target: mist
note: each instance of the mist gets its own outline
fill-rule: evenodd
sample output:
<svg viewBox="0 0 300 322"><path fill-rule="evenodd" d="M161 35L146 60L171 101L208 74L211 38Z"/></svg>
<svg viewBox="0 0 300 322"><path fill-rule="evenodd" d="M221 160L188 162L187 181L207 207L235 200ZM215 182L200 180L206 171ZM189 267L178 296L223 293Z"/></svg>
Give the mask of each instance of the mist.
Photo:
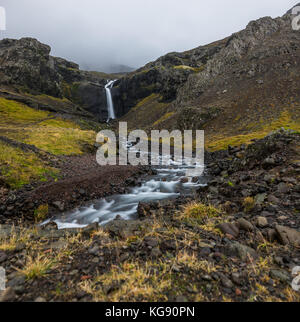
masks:
<svg viewBox="0 0 300 322"><path fill-rule="evenodd" d="M182 1L174 0L116 0L112 1L94 0L79 1L75 0L0 0L0 5L6 9L7 21L7 30L0 32L0 38L11 38L32 37L51 46L53 56L59 56L78 63L82 69L95 70L108 72L115 71L116 65L124 65L137 68L169 52L188 50L223 38L246 27L249 21L265 16L277 17L282 15L298 1L280 0L259 0L248 1L246 7L244 2L239 0L230 0L226 1L216 0L209 1L189 0Z"/></svg>

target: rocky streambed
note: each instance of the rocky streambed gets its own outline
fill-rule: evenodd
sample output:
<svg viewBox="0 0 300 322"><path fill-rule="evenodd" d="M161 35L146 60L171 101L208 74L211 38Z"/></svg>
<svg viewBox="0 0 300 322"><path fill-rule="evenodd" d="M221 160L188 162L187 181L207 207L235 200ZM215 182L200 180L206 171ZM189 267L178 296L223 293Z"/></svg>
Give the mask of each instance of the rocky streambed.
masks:
<svg viewBox="0 0 300 322"><path fill-rule="evenodd" d="M97 222L83 228L61 229L54 223L32 229L17 229L11 234L12 226L1 226L1 238L7 241L0 251L0 263L7 271L7 289L1 296L2 301L197 301L300 301L300 295L293 283L295 270L300 264L299 176L300 172L299 134L281 131L247 146L231 147L226 151L211 154L206 157L208 174L211 178L208 185L198 186L194 195L178 196L170 199L139 203L136 218L132 220L123 220L119 217L100 228Z"/></svg>

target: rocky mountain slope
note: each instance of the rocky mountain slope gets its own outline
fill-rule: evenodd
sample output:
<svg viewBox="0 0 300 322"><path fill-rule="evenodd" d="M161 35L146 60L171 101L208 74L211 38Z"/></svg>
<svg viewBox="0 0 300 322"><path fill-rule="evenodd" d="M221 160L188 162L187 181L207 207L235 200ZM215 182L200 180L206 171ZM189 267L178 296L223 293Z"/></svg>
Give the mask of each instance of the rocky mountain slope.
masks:
<svg viewBox="0 0 300 322"><path fill-rule="evenodd" d="M293 16L289 12L283 16L275 19L265 17L249 23L245 29L223 40L182 53L172 53L162 57L120 80L118 87L120 91L119 97L121 102L130 112L122 118L130 123L131 127L138 126L148 129L157 128L204 129L206 133L207 148L214 150L227 147L228 144L249 143L251 139L263 137L272 130L283 127L299 130L300 111L298 86L299 82L300 32L293 30L291 24ZM143 118L144 114L151 114L151 118Z"/></svg>

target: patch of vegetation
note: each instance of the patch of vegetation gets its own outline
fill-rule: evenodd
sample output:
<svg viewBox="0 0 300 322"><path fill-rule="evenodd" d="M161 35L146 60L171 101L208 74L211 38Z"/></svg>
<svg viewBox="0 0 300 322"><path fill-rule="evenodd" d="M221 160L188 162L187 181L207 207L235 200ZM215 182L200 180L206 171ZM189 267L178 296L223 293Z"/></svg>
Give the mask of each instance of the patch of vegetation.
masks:
<svg viewBox="0 0 300 322"><path fill-rule="evenodd" d="M64 155L79 154L83 153L83 145L91 145L95 142L96 132L89 130L82 130L80 126L71 121L56 117L48 112L36 110L20 103L0 98L0 133L3 133L7 137L14 140L35 146L38 148L56 155Z"/></svg>
<svg viewBox="0 0 300 322"><path fill-rule="evenodd" d="M18 271L22 274L26 276L27 280L35 279L38 278L43 277L48 274L50 269L53 268L54 262L53 260L39 254L36 258L30 257L28 257L25 267Z"/></svg>
<svg viewBox="0 0 300 322"><path fill-rule="evenodd" d="M176 65L178 66L173 66L174 69L185 70L190 70L196 73L203 71L205 67L204 65L200 67L193 67L185 65Z"/></svg>
<svg viewBox="0 0 300 322"><path fill-rule="evenodd" d="M166 263L160 262L157 263L147 262L142 266L137 262L125 262L118 267L114 266L106 273L97 277L94 281L85 281L81 284L81 288L86 292L92 295L95 301L110 301L114 302L125 301L167 301L166 292L172 288L172 282L170 269ZM156 273L152 274L154 270Z"/></svg>
<svg viewBox="0 0 300 322"><path fill-rule="evenodd" d="M229 145L234 146L238 146L242 144L250 144L253 139L259 139L263 138L270 133L277 130L281 128L290 129L296 131L300 131L300 120L293 119L289 111L286 110L281 113L279 117L266 125L264 120L260 120L260 122L254 122L253 124L249 124L244 128L249 133L232 136L222 137L212 137L206 140L206 148L210 151L226 150Z"/></svg>
<svg viewBox="0 0 300 322"><path fill-rule="evenodd" d="M213 206L195 202L192 202L183 207L183 211L179 218L186 221L191 223L202 224L209 218L217 217L221 215L221 211Z"/></svg>
<svg viewBox="0 0 300 322"><path fill-rule="evenodd" d="M26 184L28 184L33 181L44 181L48 176L57 177L58 173L58 170L48 166L40 160L34 153L24 152L21 149L12 147L0 141L0 177L12 188L19 188Z"/></svg>
<svg viewBox="0 0 300 322"><path fill-rule="evenodd" d="M250 197L246 197L245 199L244 197L243 203L243 207L244 205L245 212L249 212L254 208L255 204L255 202L254 198Z"/></svg>
<svg viewBox="0 0 300 322"><path fill-rule="evenodd" d="M154 126L159 124L172 117L175 113L176 112L171 112L167 113L164 115L158 120L153 124Z"/></svg>
<svg viewBox="0 0 300 322"><path fill-rule="evenodd" d="M35 210L34 215L36 222L39 222L45 220L48 214L49 210L48 204L44 205L41 205Z"/></svg>

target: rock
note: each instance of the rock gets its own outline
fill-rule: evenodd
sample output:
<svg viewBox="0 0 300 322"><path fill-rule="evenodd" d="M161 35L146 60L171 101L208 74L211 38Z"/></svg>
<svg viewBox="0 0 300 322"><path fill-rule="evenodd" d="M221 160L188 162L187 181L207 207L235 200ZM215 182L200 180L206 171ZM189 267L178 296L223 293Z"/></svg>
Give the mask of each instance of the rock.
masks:
<svg viewBox="0 0 300 322"><path fill-rule="evenodd" d="M257 259L258 257L258 255L255 250L245 245L241 244L237 242L231 242L225 246L225 253L230 256L234 256L239 257L242 261L246 261L252 259Z"/></svg>
<svg viewBox="0 0 300 322"><path fill-rule="evenodd" d="M187 298L185 296L181 295L180 295L176 297L176 302L180 302L178 303L183 302L181 303L185 302L188 302Z"/></svg>
<svg viewBox="0 0 300 322"><path fill-rule="evenodd" d="M99 229L99 225L96 221L95 223L93 223L84 228L83 227L80 231L82 235L83 236L89 238L93 233Z"/></svg>
<svg viewBox="0 0 300 322"><path fill-rule="evenodd" d="M273 242L276 240L277 234L276 230L274 229L268 229L267 232L267 237L268 241Z"/></svg>
<svg viewBox="0 0 300 322"><path fill-rule="evenodd" d="M189 179L186 177L182 178L181 178L180 182L183 183L185 183L189 182Z"/></svg>
<svg viewBox="0 0 300 322"><path fill-rule="evenodd" d="M267 195L266 193L262 193L260 194L259 194L255 196L255 200L256 204L260 204L264 203L265 199L266 199Z"/></svg>
<svg viewBox="0 0 300 322"><path fill-rule="evenodd" d="M254 226L248 221L243 218L241 218L237 220L237 224L241 230L248 231L250 232L254 230Z"/></svg>
<svg viewBox="0 0 300 322"><path fill-rule="evenodd" d="M64 211L64 206L65 208L64 203L65 202L60 201L56 201L52 203L53 205L54 206L59 210L62 212Z"/></svg>
<svg viewBox="0 0 300 322"><path fill-rule="evenodd" d="M279 183L277 187L277 191L281 194L285 194L285 193L289 192L290 188L286 183L282 182L280 183Z"/></svg>
<svg viewBox="0 0 300 322"><path fill-rule="evenodd" d="M241 285L241 278L239 273L235 272L234 271L231 275L232 280L235 284L240 285Z"/></svg>
<svg viewBox="0 0 300 322"><path fill-rule="evenodd" d="M268 226L268 222L266 218L261 216L258 216L256 222L258 227L263 228L267 226Z"/></svg>
<svg viewBox="0 0 300 322"><path fill-rule="evenodd" d="M206 274L200 277L205 281L212 281L212 277L209 275Z"/></svg>
<svg viewBox="0 0 300 322"><path fill-rule="evenodd" d="M291 279L291 277L289 273L283 270L271 270L270 273L270 277L276 280L279 280L284 283L288 283Z"/></svg>
<svg viewBox="0 0 300 322"><path fill-rule="evenodd" d="M17 276L12 279L13 280L8 281L7 286L10 287L15 288L17 286L24 285L26 280L26 277L22 275L17 275Z"/></svg>
<svg viewBox="0 0 300 322"><path fill-rule="evenodd" d="M9 287L7 288L2 293L2 295L0 292L0 302L10 302L15 300L16 296L15 292L14 292L13 288Z"/></svg>
<svg viewBox="0 0 300 322"><path fill-rule="evenodd" d="M138 206L137 211L139 218L142 218L148 216L150 213L151 208L149 204L148 203L144 203L140 202Z"/></svg>
<svg viewBox="0 0 300 322"><path fill-rule="evenodd" d="M275 158L269 157L265 159L262 163L262 165L265 169L274 167L276 165L276 161L273 159Z"/></svg>
<svg viewBox="0 0 300 322"><path fill-rule="evenodd" d="M104 229L105 231L109 232L110 235L114 237L119 237L123 239L129 238L129 237L138 235L141 231L142 229L146 231L148 227L149 229L149 224L145 220L142 222L138 220L127 221L123 220L114 220L107 224Z"/></svg>
<svg viewBox="0 0 300 322"><path fill-rule="evenodd" d="M153 258L157 258L161 256L162 254L162 253L158 247L154 248L151 250L150 256Z"/></svg>
<svg viewBox="0 0 300 322"><path fill-rule="evenodd" d="M41 297L37 297L34 302L40 303L44 302L47 302L45 298Z"/></svg>
<svg viewBox="0 0 300 322"><path fill-rule="evenodd" d="M239 236L239 229L237 225L229 223L223 223L219 225L218 224L218 228L225 234L228 234L236 238Z"/></svg>
<svg viewBox="0 0 300 322"><path fill-rule="evenodd" d="M6 262L7 256L7 255L3 252L0 251L0 264L4 262L5 260Z"/></svg>
<svg viewBox="0 0 300 322"><path fill-rule="evenodd" d="M278 225L275 228L278 238L281 242L281 243L285 245L290 244L297 246L299 246L300 244L300 232L294 229Z"/></svg>
<svg viewBox="0 0 300 322"><path fill-rule="evenodd" d="M91 247L88 251L89 254L96 256L99 254L100 250L99 246L96 245L96 246Z"/></svg>
<svg viewBox="0 0 300 322"><path fill-rule="evenodd" d="M55 222L51 221L50 222L43 226L42 225L42 229L47 230L58 230L58 226Z"/></svg>
<svg viewBox="0 0 300 322"><path fill-rule="evenodd" d="M269 195L268 198L268 202L273 204L277 204L280 203L280 200L273 195Z"/></svg>
<svg viewBox="0 0 300 322"><path fill-rule="evenodd" d="M147 246L154 247L158 246L159 243L157 239L155 238L145 238L145 242Z"/></svg>
<svg viewBox="0 0 300 322"><path fill-rule="evenodd" d="M232 282L226 275L222 274L221 273L220 279L223 286L230 289L233 287L233 283Z"/></svg>

